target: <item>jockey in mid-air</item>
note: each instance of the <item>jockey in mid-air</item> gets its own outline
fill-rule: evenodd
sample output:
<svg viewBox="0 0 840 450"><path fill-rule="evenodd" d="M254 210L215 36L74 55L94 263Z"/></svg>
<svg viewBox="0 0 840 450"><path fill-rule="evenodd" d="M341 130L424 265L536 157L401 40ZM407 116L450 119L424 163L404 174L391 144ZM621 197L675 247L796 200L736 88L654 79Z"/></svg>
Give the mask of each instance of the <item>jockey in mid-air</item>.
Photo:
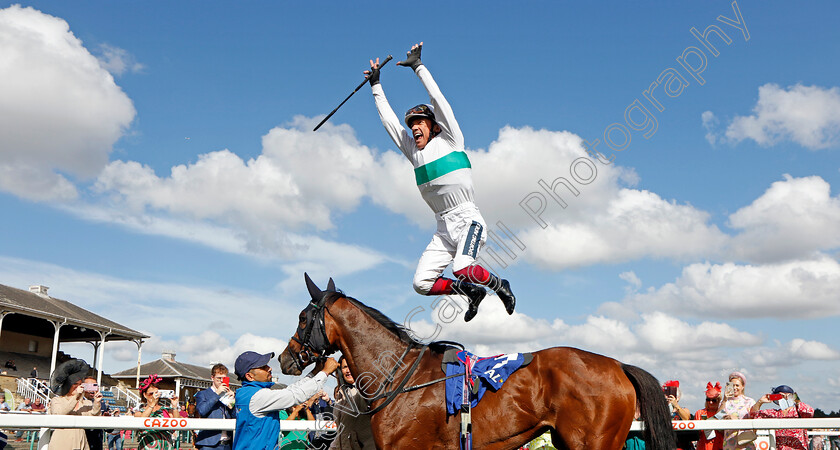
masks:
<svg viewBox="0 0 840 450"><path fill-rule="evenodd" d="M486 295L485 285L494 290L503 303L508 314L512 314L515 307L515 297L510 288L509 282L491 273L476 262L477 255L486 241L485 222L474 202L473 182L470 162L465 151L464 138L451 108L428 70L421 61L422 42L413 46L405 59L396 64L412 68L429 94L431 104L420 104L406 111L404 120L410 131L406 130L390 106L379 80L379 59L370 61L370 70L364 72L371 86L376 106L383 124L391 138L413 165L417 185L423 198L436 215L437 231L421 256L414 278L414 288L419 294L434 296L454 293L466 296L470 305L463 319L468 322L477 314L479 305ZM442 277L444 270L451 262L456 280Z"/></svg>

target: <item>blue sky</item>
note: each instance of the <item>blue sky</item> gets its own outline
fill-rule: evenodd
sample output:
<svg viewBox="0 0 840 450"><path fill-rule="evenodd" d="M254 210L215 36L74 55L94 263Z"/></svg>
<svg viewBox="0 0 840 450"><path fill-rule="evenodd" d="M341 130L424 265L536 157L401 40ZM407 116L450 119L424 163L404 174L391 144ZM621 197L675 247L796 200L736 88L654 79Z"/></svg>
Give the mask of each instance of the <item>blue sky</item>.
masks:
<svg viewBox="0 0 840 450"><path fill-rule="evenodd" d="M510 318L491 296L474 322L443 324L441 338L461 340L480 353L534 350L559 344L580 347L644 367L662 380L681 379L687 406L699 409L703 386L737 369L749 375L747 393L757 398L773 385L790 384L813 406L835 410L840 402L840 343L834 331L838 314L840 206L835 187L840 180L840 99L836 2L535 2L433 3L422 6L387 3L186 2L159 3L43 1L2 5L0 17L0 197L0 283L25 289L32 284L50 285L50 293L153 336L143 349L143 361L155 360L163 349L176 349L179 359L197 364L230 363L241 350L281 351L292 331L298 311L305 305L304 270L323 283L331 275L342 289L400 322L418 305L426 309L410 322L420 336L434 328L433 298L417 296L410 285L416 262L433 231L433 216L413 185L412 170L383 130L366 85L315 134L310 130L359 84L368 59L392 54L399 61L412 44L424 41L423 59L455 110L472 161L477 204L494 232L505 226L524 244L500 271L518 295L517 313ZM382 84L397 113L427 99L411 70L390 64L382 71ZM134 345L107 347L106 370L123 370L137 360ZM559 187L566 209L539 186L570 175L576 168L578 197ZM691 34L714 25L726 35L708 37L718 56ZM610 165L587 156L584 145L596 141ZM81 346L77 355L90 359L90 347Z"/></svg>

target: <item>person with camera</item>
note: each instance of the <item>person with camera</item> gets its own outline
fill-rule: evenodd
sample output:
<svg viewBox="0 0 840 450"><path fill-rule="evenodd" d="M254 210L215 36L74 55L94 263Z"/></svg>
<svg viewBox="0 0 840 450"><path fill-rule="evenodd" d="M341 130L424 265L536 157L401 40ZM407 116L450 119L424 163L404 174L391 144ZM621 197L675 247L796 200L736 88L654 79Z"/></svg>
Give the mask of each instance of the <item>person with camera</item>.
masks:
<svg viewBox="0 0 840 450"><path fill-rule="evenodd" d="M751 418L810 418L814 416L814 408L800 401L799 397L791 387L786 385L781 385L772 389L771 393L763 395L751 408ZM808 450L808 438L805 429L780 429L775 432L777 450ZM774 403L779 408L774 408L761 410L762 405Z"/></svg>
<svg viewBox="0 0 840 450"><path fill-rule="evenodd" d="M218 363L211 368L211 387L200 391L195 396L195 404L196 414L202 418L217 418L224 419L235 418L234 400L235 396L229 385L229 370L224 364ZM197 433L195 444L196 448L207 450L232 450L232 433L225 430L201 430Z"/></svg>
<svg viewBox="0 0 840 450"><path fill-rule="evenodd" d="M135 411L134 417L169 418L180 417L179 410L178 397L173 395L172 391L161 391L157 385L163 380L156 373L148 377L141 383L139 391L144 403L139 411ZM149 430L138 430L137 436L138 442L138 450L150 449L161 450L174 450L176 445L172 431L148 429Z"/></svg>
<svg viewBox="0 0 840 450"><path fill-rule="evenodd" d="M83 381L84 394L83 403L93 409L98 407L100 414L107 410L107 404L101 400L103 396L99 390L99 386L96 379L91 376L87 376ZM90 450L102 450L103 446L103 429L85 429L85 432ZM99 399L98 403L96 400L97 396Z"/></svg>
<svg viewBox="0 0 840 450"><path fill-rule="evenodd" d="M721 384L717 381L714 386L708 381L705 393L705 407L695 412L694 416L694 420L702 420L715 419L719 412L722 399L722 391ZM700 432L696 447L697 450L722 450L723 444L723 432L719 430L705 430Z"/></svg>
<svg viewBox="0 0 840 450"><path fill-rule="evenodd" d="M85 398L85 387L83 383L90 368L84 361L77 359L71 359L58 366L51 377L51 390L57 394L49 403L48 413L55 415L76 415L93 416L100 415L102 394L98 392L90 399ZM90 450L84 429L56 429L52 431L49 443L49 450Z"/></svg>
<svg viewBox="0 0 840 450"><path fill-rule="evenodd" d="M682 396L678 380L669 380L663 386L663 391L672 413L672 420L691 420L691 413L689 409L680 406L679 402ZM693 442L697 439L697 433L692 431L682 431L677 434L677 450L690 450L694 448Z"/></svg>
<svg viewBox="0 0 840 450"><path fill-rule="evenodd" d="M730 373L724 393L724 403L722 409L725 419L743 419L748 417L755 400L744 395L746 383L746 379L744 374L738 371ZM757 436L754 430L727 430L724 435L724 440L723 449L727 450L742 449L755 450L755 446L754 442Z"/></svg>

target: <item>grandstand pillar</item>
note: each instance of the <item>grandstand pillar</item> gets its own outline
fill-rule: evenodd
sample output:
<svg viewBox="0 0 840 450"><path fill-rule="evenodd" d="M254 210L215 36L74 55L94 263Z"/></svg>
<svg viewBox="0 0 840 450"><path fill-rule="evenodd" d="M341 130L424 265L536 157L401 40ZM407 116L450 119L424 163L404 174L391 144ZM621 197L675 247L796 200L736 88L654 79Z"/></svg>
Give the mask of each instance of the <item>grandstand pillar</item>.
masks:
<svg viewBox="0 0 840 450"><path fill-rule="evenodd" d="M2 326L3 320L8 313L7 311L3 311L1 312L0 313L0 335L2 331Z"/></svg>
<svg viewBox="0 0 840 450"><path fill-rule="evenodd" d="M179 377L175 379L175 396L176 396L180 398L180 396L181 378Z"/></svg>
<svg viewBox="0 0 840 450"><path fill-rule="evenodd" d="M143 342L142 339L139 339L134 341L138 348L137 370L136 375L136 383L135 388L139 390L140 381L140 377L141 355L141 351Z"/></svg>
<svg viewBox="0 0 840 450"><path fill-rule="evenodd" d="M95 368L97 367L98 355L98 351L100 344L99 342L89 342L87 343L91 344L94 350L93 357L93 361L91 367Z"/></svg>
<svg viewBox="0 0 840 450"><path fill-rule="evenodd" d="M66 318L64 323L60 323L56 321L49 321L54 325L55 331L54 335L51 362L50 370L48 379L49 377L50 379L56 367L57 355L59 344L59 335L60 329L66 322Z"/></svg>
<svg viewBox="0 0 840 450"><path fill-rule="evenodd" d="M97 383L101 386L102 370L104 355L105 339L111 332L104 332L96 330L97 332L100 336L100 342L94 347L96 348L94 356L94 364L97 370Z"/></svg>

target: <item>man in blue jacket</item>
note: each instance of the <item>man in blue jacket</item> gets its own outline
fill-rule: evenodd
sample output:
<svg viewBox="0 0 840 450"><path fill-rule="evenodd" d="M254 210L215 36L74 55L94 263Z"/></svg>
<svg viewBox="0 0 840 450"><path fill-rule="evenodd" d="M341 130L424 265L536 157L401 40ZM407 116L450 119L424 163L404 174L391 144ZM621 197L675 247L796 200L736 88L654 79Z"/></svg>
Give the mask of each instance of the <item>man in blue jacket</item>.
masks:
<svg viewBox="0 0 840 450"><path fill-rule="evenodd" d="M235 418L234 399L234 393L225 381L229 381L228 368L222 364L215 364L211 370L212 387L196 393L196 411L201 418L219 418L224 419ZM220 450L231 450L232 435L229 431L217 430L202 430L197 433L195 446L200 449L209 450L213 449Z"/></svg>
<svg viewBox="0 0 840 450"><path fill-rule="evenodd" d="M279 410L294 406L304 402L321 390L328 375L338 367L337 361L331 357L327 359L322 370L312 377L305 377L282 390L272 390L272 370L269 364L275 353L261 354L251 351L240 354L235 363L235 372L243 386L237 390L235 403L236 417L236 426L233 444L234 450L277 450L280 428Z"/></svg>

